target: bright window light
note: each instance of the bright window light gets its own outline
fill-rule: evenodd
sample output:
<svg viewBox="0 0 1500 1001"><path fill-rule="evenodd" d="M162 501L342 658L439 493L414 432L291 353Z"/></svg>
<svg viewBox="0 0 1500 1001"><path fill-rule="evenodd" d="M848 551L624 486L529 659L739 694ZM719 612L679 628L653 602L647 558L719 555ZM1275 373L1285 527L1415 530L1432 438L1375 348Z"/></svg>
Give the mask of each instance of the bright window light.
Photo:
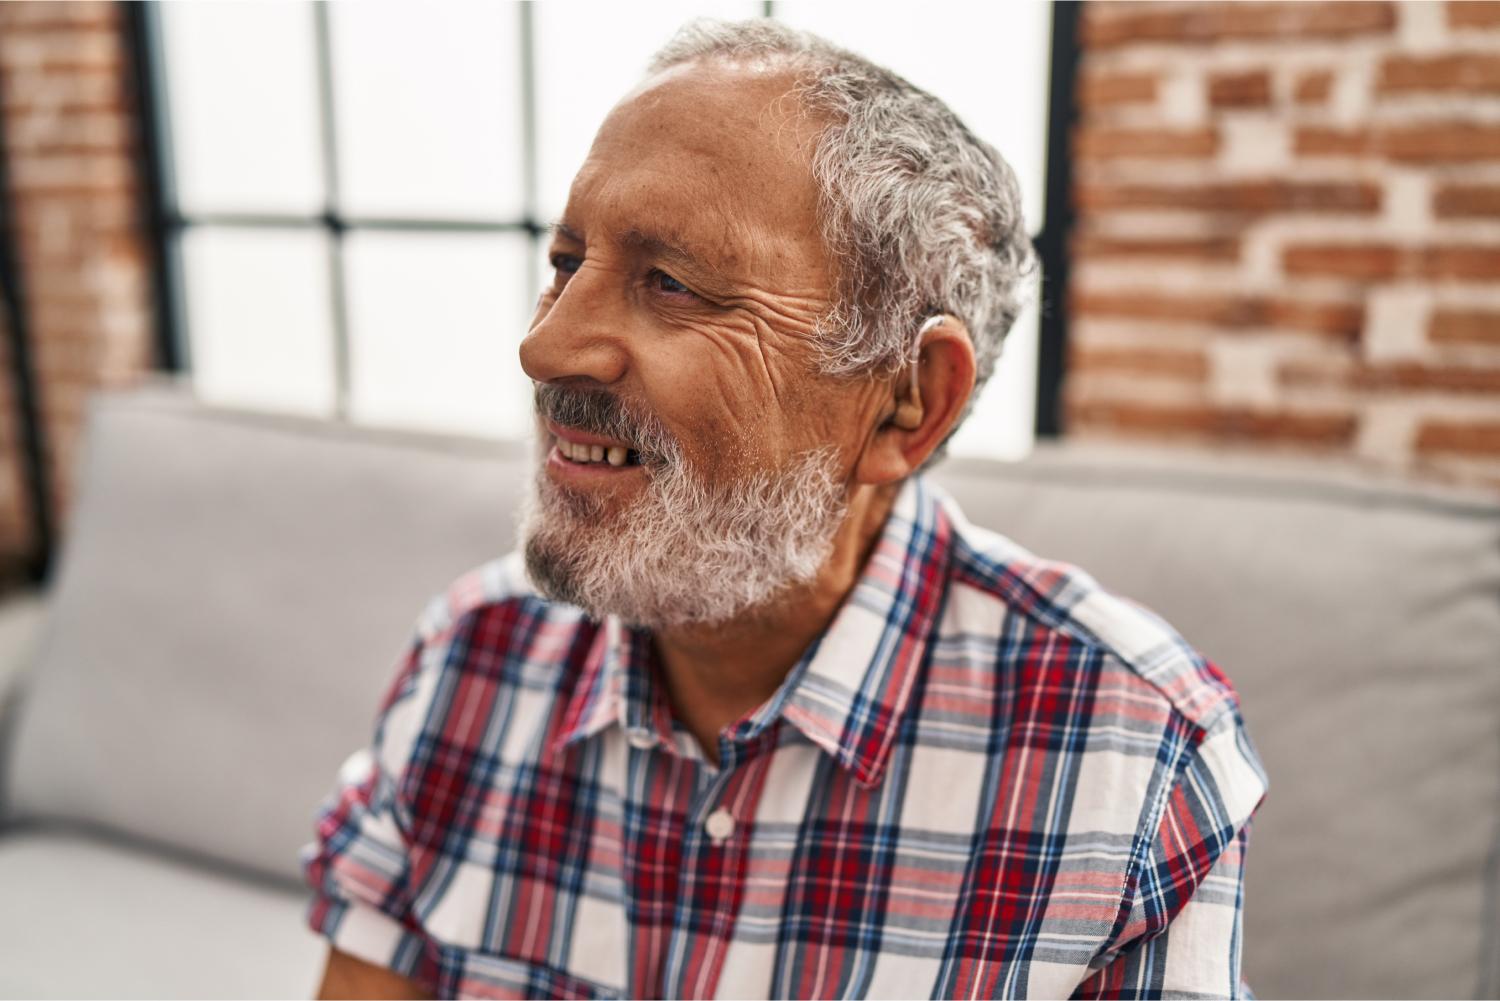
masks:
<svg viewBox="0 0 1500 1001"><path fill-rule="evenodd" d="M275 4L159 4L161 53L183 261L189 367L204 396L235 404L338 416L359 422L500 437L522 437L530 432L530 385L516 356L541 282L550 280L543 228L561 214L574 175L609 109L640 80L653 52L692 17L746 18L764 15L766 4L752 0L666 1L645 6L573 0L528 5L451 0L430 6L387 0L335 0L323 8L297 0ZM773 16L869 56L943 99L1017 169L1033 234L1042 226L1051 9L1037 0L981 6L942 0L914 4L788 0L771 4ZM1000 366L953 445L952 452L1018 459L1031 449L1036 396L1037 308L1031 307L1011 333ZM337 156L337 199L330 206L322 181L325 124ZM321 86L320 47L326 39L330 89Z"/></svg>

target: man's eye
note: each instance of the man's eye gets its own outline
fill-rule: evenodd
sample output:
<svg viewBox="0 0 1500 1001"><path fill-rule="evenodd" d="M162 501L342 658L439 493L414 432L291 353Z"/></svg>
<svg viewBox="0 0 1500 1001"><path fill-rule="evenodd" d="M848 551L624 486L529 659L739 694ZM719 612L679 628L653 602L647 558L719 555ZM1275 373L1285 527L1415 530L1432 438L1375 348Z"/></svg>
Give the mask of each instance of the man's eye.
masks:
<svg viewBox="0 0 1500 1001"><path fill-rule="evenodd" d="M577 271L581 264L581 260L576 256L558 253L550 255L550 262L556 271L565 274L571 274Z"/></svg>
<svg viewBox="0 0 1500 1001"><path fill-rule="evenodd" d="M694 295L691 289L666 273L659 270L653 270L651 274L651 280L660 291L672 294L681 294Z"/></svg>

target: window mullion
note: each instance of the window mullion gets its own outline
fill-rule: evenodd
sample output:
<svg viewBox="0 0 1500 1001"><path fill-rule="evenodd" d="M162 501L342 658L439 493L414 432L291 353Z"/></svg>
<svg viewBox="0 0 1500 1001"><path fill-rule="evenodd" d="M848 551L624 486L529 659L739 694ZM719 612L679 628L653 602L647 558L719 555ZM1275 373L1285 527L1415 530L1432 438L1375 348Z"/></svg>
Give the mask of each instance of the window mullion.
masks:
<svg viewBox="0 0 1500 1001"><path fill-rule="evenodd" d="M346 282L343 241L346 226L340 212L338 156L335 122L335 103L329 7L327 0L315 0L313 7L318 73L318 93L321 115L321 140L325 204L322 222L328 232L328 261L335 386L335 417L348 420L351 379Z"/></svg>

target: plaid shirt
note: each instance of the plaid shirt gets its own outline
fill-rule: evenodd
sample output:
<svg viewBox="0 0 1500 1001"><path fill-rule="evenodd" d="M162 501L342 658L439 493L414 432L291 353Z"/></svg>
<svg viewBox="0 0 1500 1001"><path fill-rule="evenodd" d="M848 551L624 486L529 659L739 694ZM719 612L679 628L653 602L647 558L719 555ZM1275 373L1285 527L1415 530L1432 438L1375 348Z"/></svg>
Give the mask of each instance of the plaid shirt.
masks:
<svg viewBox="0 0 1500 1001"><path fill-rule="evenodd" d="M722 731L716 768L668 709L648 636L536 596L515 555L477 567L427 606L382 706L372 745L347 761L301 858L314 895L307 921L341 951L393 969L447 997L1005 997L1241 995L1242 856L1266 780L1226 677L1148 610L1106 591L1079 568L1039 559L1005 538L967 523L951 499L920 477L907 481L855 590L770 700Z"/></svg>

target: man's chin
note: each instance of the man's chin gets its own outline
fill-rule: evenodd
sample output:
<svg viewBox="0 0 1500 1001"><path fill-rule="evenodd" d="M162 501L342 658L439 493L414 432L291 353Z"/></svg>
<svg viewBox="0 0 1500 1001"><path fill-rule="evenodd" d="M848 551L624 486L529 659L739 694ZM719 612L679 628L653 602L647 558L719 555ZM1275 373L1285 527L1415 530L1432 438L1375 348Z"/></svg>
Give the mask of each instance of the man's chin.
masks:
<svg viewBox="0 0 1500 1001"><path fill-rule="evenodd" d="M582 605L584 597L578 585L581 575L577 566L575 554L563 552L555 539L533 532L525 541L523 551L528 578L544 598L569 604Z"/></svg>
<svg viewBox="0 0 1500 1001"><path fill-rule="evenodd" d="M602 579L597 567L590 567L589 552L571 538L533 534L526 539L523 550L528 577L540 595L550 601L565 603L581 609L592 619L601 620L608 615L617 615L627 624L653 629L669 624L647 598L630 588L622 588L619 578Z"/></svg>
<svg viewBox="0 0 1500 1001"><path fill-rule="evenodd" d="M609 610L589 608L590 589L586 582L598 577L595 567L610 562L608 549L601 551L599 547L618 548L622 532L612 527L621 524L625 504L609 495L569 489L551 482L543 473L538 481L522 526L522 545L529 578L545 598L579 606L593 614Z"/></svg>
<svg viewBox="0 0 1500 1001"><path fill-rule="evenodd" d="M777 476L758 474L725 489L706 489L693 482L680 467L634 496L571 488L541 470L522 525L528 575L543 597L577 606L596 619L609 614L646 629L727 622L775 601L789 586L812 580L826 559L845 510L841 490L827 456L811 452Z"/></svg>

